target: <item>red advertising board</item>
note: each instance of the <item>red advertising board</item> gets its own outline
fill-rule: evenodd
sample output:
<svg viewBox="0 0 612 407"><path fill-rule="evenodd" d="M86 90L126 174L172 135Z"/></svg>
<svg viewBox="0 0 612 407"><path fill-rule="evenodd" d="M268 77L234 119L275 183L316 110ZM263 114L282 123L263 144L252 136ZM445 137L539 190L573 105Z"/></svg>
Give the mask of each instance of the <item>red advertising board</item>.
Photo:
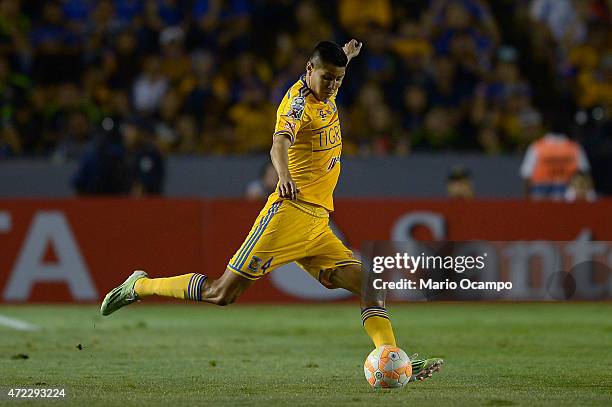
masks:
<svg viewBox="0 0 612 407"><path fill-rule="evenodd" d="M0 200L0 302L38 302L61 301L95 302L134 269L146 269L153 277L197 272L216 277L224 271L228 260L246 236L262 204L239 200L133 199L65 199L57 200L22 199L18 200ZM483 200L471 201L380 199L337 199L333 219L338 231L352 248L358 251L363 241L380 240L404 240L412 237L425 240L479 240L502 241L531 240L575 240L587 233L590 240L612 241L612 200L573 204L516 200ZM258 282L241 298L239 302L273 302L304 301L346 298L345 294L318 288L317 283L308 276L297 277L298 270L287 267L280 269Z"/></svg>

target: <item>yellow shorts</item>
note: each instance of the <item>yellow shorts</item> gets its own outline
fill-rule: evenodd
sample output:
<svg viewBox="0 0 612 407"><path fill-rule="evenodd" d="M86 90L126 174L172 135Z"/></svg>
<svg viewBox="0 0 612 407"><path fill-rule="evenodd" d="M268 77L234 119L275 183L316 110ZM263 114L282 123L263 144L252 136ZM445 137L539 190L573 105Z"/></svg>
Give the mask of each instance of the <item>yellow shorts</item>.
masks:
<svg viewBox="0 0 612 407"><path fill-rule="evenodd" d="M334 288L328 279L332 269L342 266L361 263L345 245L338 239L329 226L329 213L322 207L302 202L286 200L276 201L270 199L258 216L248 236L240 248L229 262L228 267L237 274L248 279L256 280L285 264L295 261L306 271L328 288Z"/></svg>

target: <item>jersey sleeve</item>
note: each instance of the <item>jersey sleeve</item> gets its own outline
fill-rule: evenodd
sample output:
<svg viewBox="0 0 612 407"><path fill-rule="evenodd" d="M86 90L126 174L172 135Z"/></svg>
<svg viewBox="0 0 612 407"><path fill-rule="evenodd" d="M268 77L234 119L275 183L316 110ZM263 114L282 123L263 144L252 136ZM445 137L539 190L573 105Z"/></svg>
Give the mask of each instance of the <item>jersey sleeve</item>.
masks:
<svg viewBox="0 0 612 407"><path fill-rule="evenodd" d="M293 144L298 132L308 120L306 110L306 98L298 93L293 94L290 89L284 97L278 108L275 128L274 133L274 137L281 135L282 136L288 136Z"/></svg>

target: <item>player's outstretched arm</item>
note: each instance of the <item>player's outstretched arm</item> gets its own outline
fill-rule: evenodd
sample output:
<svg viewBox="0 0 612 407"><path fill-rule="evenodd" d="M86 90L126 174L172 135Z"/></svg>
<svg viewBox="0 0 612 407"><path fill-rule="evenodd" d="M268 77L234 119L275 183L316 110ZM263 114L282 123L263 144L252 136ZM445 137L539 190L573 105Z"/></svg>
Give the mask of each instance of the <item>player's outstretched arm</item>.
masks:
<svg viewBox="0 0 612 407"><path fill-rule="evenodd" d="M279 184L278 193L280 197L295 200L299 190L296 184L290 174L288 166L288 150L291 146L291 142L289 138L283 135L274 136L272 148L270 152L272 161L279 177Z"/></svg>

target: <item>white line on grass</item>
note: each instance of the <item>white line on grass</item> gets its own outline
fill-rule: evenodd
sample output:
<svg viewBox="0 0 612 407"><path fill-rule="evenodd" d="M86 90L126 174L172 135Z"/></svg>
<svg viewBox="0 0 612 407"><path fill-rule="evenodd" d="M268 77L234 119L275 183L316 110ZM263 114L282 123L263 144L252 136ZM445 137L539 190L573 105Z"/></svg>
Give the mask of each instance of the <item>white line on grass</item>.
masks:
<svg viewBox="0 0 612 407"><path fill-rule="evenodd" d="M0 315L0 325L17 330L22 331L34 331L39 329L39 327L30 323L16 319Z"/></svg>

